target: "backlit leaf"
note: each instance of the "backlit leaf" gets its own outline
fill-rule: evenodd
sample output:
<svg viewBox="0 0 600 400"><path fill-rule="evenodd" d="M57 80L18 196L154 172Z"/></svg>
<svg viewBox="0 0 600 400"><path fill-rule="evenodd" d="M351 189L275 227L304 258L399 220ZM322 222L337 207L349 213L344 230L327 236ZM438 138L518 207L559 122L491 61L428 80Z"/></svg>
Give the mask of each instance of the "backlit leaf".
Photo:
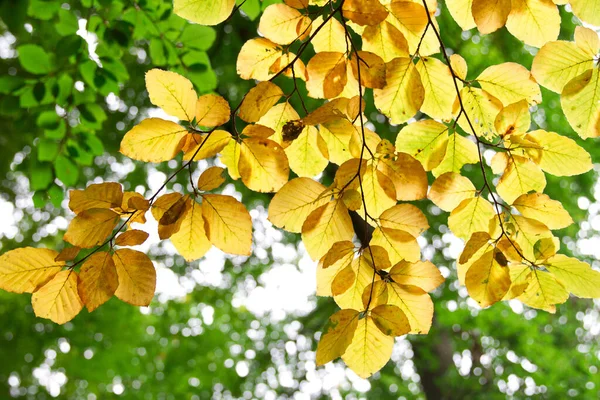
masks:
<svg viewBox="0 0 600 400"><path fill-rule="evenodd" d="M33 293L32 298L32 302L33 310L36 316L49 319L58 324L63 324L71 320L80 312L83 307L83 303L78 294L78 276L76 272L72 270L66 270L58 273L49 281Z"/></svg>
<svg viewBox="0 0 600 400"><path fill-rule="evenodd" d="M71 221L64 236L64 240L76 246L83 248L90 248L100 244L106 240L116 226L119 219L119 215L113 211L108 209L90 209L81 212Z"/></svg>
<svg viewBox="0 0 600 400"><path fill-rule="evenodd" d="M24 247L8 251L0 256L0 288L7 291L17 293L32 293L41 285L45 284L54 276L61 271L64 265L64 261L54 261L59 252L49 249L28 247Z"/></svg>
<svg viewBox="0 0 600 400"><path fill-rule="evenodd" d="M202 195L203 200L202 205L202 214L205 221L206 235L212 244L218 248L229 254L250 255L251 251L252 237L252 222L249 214L244 205L234 198L230 196L211 194Z"/></svg>
<svg viewBox="0 0 600 400"><path fill-rule="evenodd" d="M146 73L146 86L151 102L155 105L163 109L167 114L175 116L181 120L190 121L194 118L196 111L197 96L192 84L188 79L176 73L157 69L152 69Z"/></svg>
<svg viewBox="0 0 600 400"><path fill-rule="evenodd" d="M351 343L359 321L359 312L351 309L345 309L337 312L330 317L326 329L320 339L317 347L316 356L317 365L323 365L343 355L347 348Z"/></svg>
<svg viewBox="0 0 600 400"><path fill-rule="evenodd" d="M260 192L276 192L287 182L289 174L289 167L288 160L282 147L275 142L269 139L257 138L248 138L243 140L240 151L240 158L238 166L239 172L244 183L249 189Z"/></svg>
<svg viewBox="0 0 600 400"><path fill-rule="evenodd" d="M119 285L115 293L118 298L130 304L138 306L148 306L153 298L156 285L156 271L152 262L147 255L141 252L129 249L118 249L113 255L113 259L117 270Z"/></svg>
<svg viewBox="0 0 600 400"><path fill-rule="evenodd" d="M121 142L120 149L121 153L133 159L150 162L158 162L171 160L182 150L182 139L189 133L186 129L176 123L158 118L149 118L144 120L126 133Z"/></svg>
<svg viewBox="0 0 600 400"><path fill-rule="evenodd" d="M573 221L568 212L565 210L560 202L553 200L547 195L539 193L532 193L530 194L525 194L519 197L513 202L513 206L523 215L526 217L535 219L545 224L551 229L561 229L571 225Z"/></svg>
<svg viewBox="0 0 600 400"><path fill-rule="evenodd" d="M201 0L174 0L173 9L174 13L193 22L203 25L216 25L226 20L231 13L235 4L235 0L213 0L209 1Z"/></svg>
<svg viewBox="0 0 600 400"><path fill-rule="evenodd" d="M208 250L213 246L207 237L205 229L205 222L203 216L203 206L194 200L190 199L190 208L181 219L178 231L170 236L171 241L181 256L188 261L194 261L204 256Z"/></svg>
<svg viewBox="0 0 600 400"><path fill-rule="evenodd" d="M79 296L90 313L111 298L119 285L117 273L114 261L110 253L106 252L99 252L91 255L81 267L79 275Z"/></svg>

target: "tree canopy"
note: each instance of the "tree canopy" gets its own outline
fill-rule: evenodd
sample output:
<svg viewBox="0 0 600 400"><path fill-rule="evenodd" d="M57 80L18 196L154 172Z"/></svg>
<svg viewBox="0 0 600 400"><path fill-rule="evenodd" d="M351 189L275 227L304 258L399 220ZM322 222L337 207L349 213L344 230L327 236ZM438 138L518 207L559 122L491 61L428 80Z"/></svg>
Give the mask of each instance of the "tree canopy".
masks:
<svg viewBox="0 0 600 400"><path fill-rule="evenodd" d="M0 390L14 397L103 398L110 393L133 398L248 398L372 396L376 398L544 397L597 397L598 310L590 299L600 298L597 240L596 137L600 136L600 17L600 0L499 0L267 0L27 1L1 4L0 89L2 200L3 227L0 265L0 313L6 322L0 347L4 359L15 362L0 366Z"/></svg>

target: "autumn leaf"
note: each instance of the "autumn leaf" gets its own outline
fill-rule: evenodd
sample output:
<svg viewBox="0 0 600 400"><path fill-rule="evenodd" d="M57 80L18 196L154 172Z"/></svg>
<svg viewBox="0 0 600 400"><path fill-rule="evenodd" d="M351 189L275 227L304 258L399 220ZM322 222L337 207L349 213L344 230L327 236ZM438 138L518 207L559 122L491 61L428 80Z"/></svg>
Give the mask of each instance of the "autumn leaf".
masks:
<svg viewBox="0 0 600 400"><path fill-rule="evenodd" d="M151 102L155 105L161 108L168 114L175 116L181 120L190 121L194 118L196 109L197 96L192 84L188 79L176 73L157 69L152 69L146 73L146 86Z"/></svg>
<svg viewBox="0 0 600 400"><path fill-rule="evenodd" d="M225 178L223 176L225 169L217 166L213 166L206 169L200 176L198 180L197 185L198 190L207 191L215 189L222 185L225 181Z"/></svg>
<svg viewBox="0 0 600 400"><path fill-rule="evenodd" d="M79 295L89 312L93 311L112 297L119 285L116 267L111 254L107 252L99 252L91 255L82 266L79 273Z"/></svg>
<svg viewBox="0 0 600 400"><path fill-rule="evenodd" d="M212 244L218 248L229 254L250 255L251 251L252 237L252 222L249 214L244 205L234 198L230 196L211 194L206 194L202 196L202 215L205 221L205 225L206 235Z"/></svg>
<svg viewBox="0 0 600 400"><path fill-rule="evenodd" d="M61 271L64 265L64 261L55 261L59 253L50 249L26 247L19 248L6 252L0 256L0 288L7 291L17 293L32 293L40 286L44 284Z"/></svg>
<svg viewBox="0 0 600 400"><path fill-rule="evenodd" d="M106 209L95 208L83 211L76 216L70 223L64 236L64 240L76 246L83 248L90 248L101 243L107 239L116 226L120 216L112 210Z"/></svg>
<svg viewBox="0 0 600 400"><path fill-rule="evenodd" d="M49 319L58 324L63 324L71 320L80 312L83 307L83 303L78 294L78 276L76 272L69 269L58 273L49 281L40 288L35 291L32 296L32 304L33 310L36 316Z"/></svg>
<svg viewBox="0 0 600 400"><path fill-rule="evenodd" d="M173 8L175 13L181 17L202 25L216 25L227 19L231 13L235 4L235 0L212 0L208 2L203 0L174 0Z"/></svg>
<svg viewBox="0 0 600 400"><path fill-rule="evenodd" d="M153 264L146 254L141 252L129 249L119 249L114 252L113 257L117 272L119 285L115 293L116 297L130 304L138 306L148 306L153 298L156 285L156 272Z"/></svg>
<svg viewBox="0 0 600 400"><path fill-rule="evenodd" d="M73 212L77 214L82 211L94 208L107 208L107 209L120 207L123 199L123 192L122 187L120 184L113 182L106 182L98 184L91 184L83 190L71 190L69 193L69 207Z"/></svg>
<svg viewBox="0 0 600 400"><path fill-rule="evenodd" d="M330 317L328 323L327 327L320 339L317 347L316 358L317 365L323 365L343 355L348 347L351 343L359 322L359 312L351 309L345 309L337 312Z"/></svg>

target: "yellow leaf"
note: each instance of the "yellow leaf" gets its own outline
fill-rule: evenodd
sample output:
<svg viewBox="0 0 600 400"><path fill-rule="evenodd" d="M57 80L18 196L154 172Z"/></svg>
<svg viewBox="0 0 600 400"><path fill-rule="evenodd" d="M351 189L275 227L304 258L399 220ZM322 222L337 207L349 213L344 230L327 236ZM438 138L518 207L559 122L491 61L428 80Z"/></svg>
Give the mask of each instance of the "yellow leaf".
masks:
<svg viewBox="0 0 600 400"><path fill-rule="evenodd" d="M507 167L504 173L500 178L496 187L498 194L510 205L520 196L531 191L539 192L543 192L546 185L546 181L545 176L540 167L531 161L517 156L512 156L509 160Z"/></svg>
<svg viewBox="0 0 600 400"><path fill-rule="evenodd" d="M432 28L428 29L422 41L421 40L428 22L427 14L421 1L416 2L412 1L394 1L385 6L390 13L386 20L397 28L403 34L407 41L409 46L409 50L411 54L415 53L420 42L419 55L426 56L439 52L439 44Z"/></svg>
<svg viewBox="0 0 600 400"><path fill-rule="evenodd" d="M526 100L521 100L521 101L511 104L503 108L496 117L494 124L498 134L503 137L514 134L523 133L530 129L531 119L528 104Z"/></svg>
<svg viewBox="0 0 600 400"><path fill-rule="evenodd" d="M527 69L519 64L510 62L500 64L491 66L487 68L478 76L477 80L483 89L498 99L506 106L524 99L531 104L538 104L542 102L542 97L540 89L535 80Z"/></svg>
<svg viewBox="0 0 600 400"><path fill-rule="evenodd" d="M536 220L516 215L511 215L507 225L505 222L505 226L512 228L515 232L512 236L512 241L521 248L521 252L527 259L532 260L537 259L535 245L540 239L549 238L555 241L557 249L559 243L547 226Z"/></svg>
<svg viewBox="0 0 600 400"><path fill-rule="evenodd" d="M465 283L470 296L479 303L482 308L489 307L502 299L508 291L511 285L509 269L498 261L504 257L500 251L488 251L480 258L472 264L466 273Z"/></svg>
<svg viewBox="0 0 600 400"><path fill-rule="evenodd" d="M537 47L541 47L546 43L557 39L560 30L561 18L557 6L550 0L512 0L512 8L507 20L506 25L508 31L520 40L531 46Z"/></svg>
<svg viewBox="0 0 600 400"><path fill-rule="evenodd" d="M412 262L418 261L420 257L420 247L414 236L406 232L401 230L383 227L378 227L373 232L370 244L372 247L379 246L383 248L387 251L389 259L392 264L395 264L403 260L406 260Z"/></svg>
<svg viewBox="0 0 600 400"><path fill-rule="evenodd" d="M302 239L308 253L313 260L317 260L327 253L333 244L340 241L352 240L354 233L352 222L343 201L339 200L331 201L314 210L310 213L302 226Z"/></svg>
<svg viewBox="0 0 600 400"><path fill-rule="evenodd" d="M398 306L383 304L372 309L371 314L373 321L380 331L386 335L392 337L405 335L410 332L411 328L408 320L405 314Z"/></svg>
<svg viewBox="0 0 600 400"><path fill-rule="evenodd" d="M428 294L419 287L407 285L402 285L395 282L392 282L387 284L388 290L388 303L399 307L405 314L409 321L411 329L410 333L415 334L426 334L429 332L432 322L434 309L432 300Z"/></svg>
<svg viewBox="0 0 600 400"><path fill-rule="evenodd" d="M317 280L316 294L319 296L333 296L332 289L332 285L334 280L341 271L351 264L354 258L354 251L347 253L341 258L326 268L323 267L324 263L320 262L317 268L316 275Z"/></svg>
<svg viewBox="0 0 600 400"><path fill-rule="evenodd" d="M427 219L421 210L412 204L398 204L382 213L379 218L380 226L404 231L411 234L413 237L417 237L430 227L429 226Z"/></svg>
<svg viewBox="0 0 600 400"><path fill-rule="evenodd" d="M317 98L324 98L328 99L333 98L341 94L347 82L346 57L344 53L332 52L321 52L314 55L308 63L307 68L309 79L306 86L310 97Z"/></svg>
<svg viewBox="0 0 600 400"><path fill-rule="evenodd" d="M250 124L243 128L242 135L251 137L268 138L272 136L275 132L274 130L268 127L262 125L256 124Z"/></svg>
<svg viewBox="0 0 600 400"><path fill-rule="evenodd" d="M167 114L175 116L181 120L190 121L194 118L196 108L197 96L192 84L188 79L176 73L157 69L152 69L146 73L145 79L150 101L155 105L163 109Z"/></svg>
<svg viewBox="0 0 600 400"><path fill-rule="evenodd" d="M381 159L376 167L391 179L396 190L396 200L409 201L424 199L427 193L428 183L427 175L421 163L408 154L399 152L395 156Z"/></svg>
<svg viewBox="0 0 600 400"><path fill-rule="evenodd" d="M76 214L87 209L96 208L115 208L120 207L123 199L123 192L122 187L120 184L113 182L106 182L98 184L91 184L83 190L71 190L69 193L69 208Z"/></svg>
<svg viewBox="0 0 600 400"><path fill-rule="evenodd" d="M355 278L350 287L343 293L334 297L336 304L341 308L345 308L362 309L363 305L363 295L368 286L375 281L380 280L379 275L376 274L371 262L367 260L367 256L363 253L359 257L352 260L350 264L350 268L354 274ZM347 263L343 268L348 268ZM347 260L346 256L343 260Z"/></svg>
<svg viewBox="0 0 600 400"><path fill-rule="evenodd" d="M158 162L172 160L181 150L183 145L182 140L188 133L186 129L176 123L158 118L149 118L144 120L126 133L121 142L120 147L120 152L125 155L133 159L149 162Z"/></svg>
<svg viewBox="0 0 600 400"><path fill-rule="evenodd" d="M465 264L487 244L488 244L491 239L490 235L486 232L474 232L465 244L464 248L458 260L459 264Z"/></svg>
<svg viewBox="0 0 600 400"><path fill-rule="evenodd" d="M473 18L479 31L484 34L488 34L496 31L504 26L511 10L511 0L472 0L472 10Z"/></svg>
<svg viewBox="0 0 600 400"><path fill-rule="evenodd" d="M540 130L536 130L528 134L535 139L543 150L539 165L545 171L556 176L567 176L578 175L589 171L592 167L591 157L588 152L577 144L574 140L556 133Z"/></svg>
<svg viewBox="0 0 600 400"><path fill-rule="evenodd" d="M65 261L55 261L59 253L53 250L40 248L25 247L19 248L6 252L0 256L0 289L16 293L32 293L41 285L45 284L54 276L61 271Z"/></svg>
<svg viewBox="0 0 600 400"><path fill-rule="evenodd" d="M495 213L492 204L481 196L476 197L463 200L451 213L448 219L448 225L451 231L459 238L466 240L475 232L484 231L488 231L490 219L495 217Z"/></svg>
<svg viewBox="0 0 600 400"><path fill-rule="evenodd" d="M311 126L307 126L302 131L298 137L285 150L290 166L291 170L295 172L299 177L313 177L321 173L329 163L327 145L315 127Z"/></svg>
<svg viewBox="0 0 600 400"><path fill-rule="evenodd" d="M238 168L240 174L243 182L249 189L260 192L276 192L287 182L289 174L289 167L288 160L282 147L275 142L269 139L257 138L248 138L243 140L240 151L240 157Z"/></svg>
<svg viewBox="0 0 600 400"><path fill-rule="evenodd" d="M78 290L79 288L79 295L89 312L93 311L112 297L119 285L117 273L114 261L110 253L106 252L99 252L93 254L88 258L80 269Z"/></svg>
<svg viewBox="0 0 600 400"><path fill-rule="evenodd" d="M223 150L227 144L231 141L231 133L221 130L215 130L210 133L202 135L189 135L190 141L188 148L184 148L184 153L183 160L188 161L193 157L194 161L212 157Z"/></svg>
<svg viewBox="0 0 600 400"><path fill-rule="evenodd" d="M464 137L457 132L454 132L448 136L448 142L445 155L440 164L432 170L434 176L439 176L447 172L455 172L459 173L465 164L475 164L479 162L479 156L476 144L470 140Z"/></svg>
<svg viewBox="0 0 600 400"><path fill-rule="evenodd" d="M327 326L318 343L316 355L316 362L318 366L323 365L343 355L347 348L351 343L359 321L359 312L355 310L345 309L337 312L330 317Z"/></svg>
<svg viewBox="0 0 600 400"><path fill-rule="evenodd" d="M321 259L320 262L323 268L327 268L336 263L347 256L354 253L355 249L354 244L350 241L343 241L339 242L336 242Z"/></svg>
<svg viewBox="0 0 600 400"><path fill-rule="evenodd" d="M556 278L568 291L581 298L600 298L600 272L592 269L590 265L575 258L568 257L560 254L547 259L544 265L547 270L556 277Z"/></svg>
<svg viewBox="0 0 600 400"><path fill-rule="evenodd" d="M269 138L283 146L283 127L290 121L294 121L300 118L298 114L288 102L278 104L273 107L263 116L259 119L258 124L268 127L274 130L276 132Z"/></svg>
<svg viewBox="0 0 600 400"><path fill-rule="evenodd" d="M265 8L261 17L258 29L263 36L275 43L286 45L291 43L304 34L306 30L310 30L310 20L295 9L284 4L272 4Z"/></svg>
<svg viewBox="0 0 600 400"><path fill-rule="evenodd" d="M142 244L146 241L150 234L141 230L132 229L125 232L116 237L115 244L119 246L134 246Z"/></svg>
<svg viewBox="0 0 600 400"><path fill-rule="evenodd" d="M594 57L600 49L600 39L597 32L591 29L581 26L577 26L575 29L574 39L577 46L582 49L586 52Z"/></svg>
<svg viewBox="0 0 600 400"><path fill-rule="evenodd" d="M215 189L219 187L225 180L224 175L225 169L221 167L216 166L212 166L205 170L200 176L197 183L197 189L203 191L207 191Z"/></svg>
<svg viewBox="0 0 600 400"><path fill-rule="evenodd" d="M597 67L583 73L570 81L563 89L561 97L561 103L563 111L572 128L583 138L594 137L600 136L600 96L600 73Z"/></svg>
<svg viewBox="0 0 600 400"><path fill-rule="evenodd" d="M226 20L232 12L233 8L235 4L235 0L213 0L209 1L201 0L174 0L173 9L174 13L184 18L201 25L216 25Z"/></svg>
<svg viewBox="0 0 600 400"><path fill-rule="evenodd" d="M347 47L345 30L341 23L335 18L330 18L316 34L311 42L316 53L323 52L334 52L345 53L348 49ZM323 17L319 15L313 22L313 35L316 29L323 24Z"/></svg>
<svg viewBox="0 0 600 400"><path fill-rule="evenodd" d="M276 85L268 81L260 82L245 95L239 110L238 114L241 119L249 123L256 122L272 108L280 99L283 95L283 91Z"/></svg>
<svg viewBox="0 0 600 400"><path fill-rule="evenodd" d="M476 27L472 12L472 8L473 0L446 0L445 4L449 11L451 15L459 26L465 31L469 30Z"/></svg>
<svg viewBox="0 0 600 400"><path fill-rule="evenodd" d="M230 177L235 180L239 179L240 177L238 166L240 157L241 147L239 143L234 140L230 140L228 144L224 147L221 153L221 160L227 167L228 172Z"/></svg>
<svg viewBox="0 0 600 400"><path fill-rule="evenodd" d="M184 196L176 192L163 195L152 205L152 213L156 220L158 220L158 231L160 240L169 238L180 229L184 217L190 208L191 206L191 195L186 195Z"/></svg>
<svg viewBox="0 0 600 400"><path fill-rule="evenodd" d="M341 295L347 291L353 285L356 280L356 275L351 265L348 265L337 273L331 284L331 292L334 297Z"/></svg>
<svg viewBox="0 0 600 400"><path fill-rule="evenodd" d="M593 67L593 61L595 53L589 51L578 46L574 42L560 41L553 41L545 44L539 51L534 58L531 71L536 80L545 87L557 93L561 93L565 85L574 78L580 75Z"/></svg>
<svg viewBox="0 0 600 400"><path fill-rule="evenodd" d="M388 298L388 286L386 282L382 280L377 280L371 284L371 283L364 289L362 299L363 305L363 309L366 310L367 308L372 309L380 305L387 304Z"/></svg>
<svg viewBox="0 0 600 400"><path fill-rule="evenodd" d="M535 269L531 272L531 280L529 285L521 295L516 298L525 304L531 307L544 310L554 314L556 310L555 305L564 303L569 298L569 293L557 279L551 273Z"/></svg>
<svg viewBox="0 0 600 400"><path fill-rule="evenodd" d="M229 121L231 111L228 103L222 96L211 94L199 96L197 102L195 116L197 124L201 126L214 127L224 124Z"/></svg>
<svg viewBox="0 0 600 400"><path fill-rule="evenodd" d="M438 166L444 158L448 141L448 126L432 120L427 119L412 123L407 125L398 133L395 146L397 151L406 153L412 156L421 162L427 172Z"/></svg>
<svg viewBox="0 0 600 400"><path fill-rule="evenodd" d="M36 316L49 319L58 324L63 324L73 319L83 308L83 304L78 293L78 277L76 272L72 270L66 270L58 273L49 281L33 293L32 298L32 302L33 310Z"/></svg>
<svg viewBox="0 0 600 400"><path fill-rule="evenodd" d="M394 59L400 57L405 58L409 57L408 44L403 34L394 26L386 21L384 21L379 24L366 27L362 35L363 44L362 49L376 54L382 58L384 62L388 63Z"/></svg>
<svg viewBox="0 0 600 400"><path fill-rule="evenodd" d="M385 115L390 118L391 123L396 124L404 123L414 116L419 110L423 104L425 96L425 91L419 73L410 58L395 58L386 64L386 85L381 89L374 89L374 99L376 107Z"/></svg>
<svg viewBox="0 0 600 400"><path fill-rule="evenodd" d="M425 92L425 96L421 111L432 118L444 120L448 120L452 117L453 105L456 98L456 90L452 79L454 79L448 66L436 58L428 57L420 59L416 66L422 82ZM459 88L462 88L462 83L457 81Z"/></svg>
<svg viewBox="0 0 600 400"><path fill-rule="evenodd" d="M282 53L278 45L265 38L255 38L247 41L242 47L238 55L236 67L238 75L243 79L255 79L261 81L268 81L276 72L271 71L270 67L281 57Z"/></svg>
<svg viewBox="0 0 600 400"><path fill-rule="evenodd" d="M475 197L476 189L469 179L455 172L449 172L442 175L435 180L429 192L428 198L441 209L449 212L455 209L463 200Z"/></svg>
<svg viewBox="0 0 600 400"><path fill-rule="evenodd" d="M208 194L203 195L202 212L205 223L206 235L212 244L223 251L230 254L245 255L251 255L252 235L252 223L251 218L244 205L231 196Z"/></svg>
<svg viewBox="0 0 600 400"><path fill-rule="evenodd" d="M366 316L358 321L358 325L356 329L351 343L341 357L349 368L362 378L367 378L382 368L391 357L394 341L393 337L385 335L376 325L371 316Z"/></svg>
<svg viewBox="0 0 600 400"><path fill-rule="evenodd" d="M354 129L351 122L345 119L340 119L323 124L319 127L320 133L327 145L330 162L340 165L352 158L349 148L349 143Z"/></svg>
<svg viewBox="0 0 600 400"><path fill-rule="evenodd" d="M381 171L377 170L375 166L371 165L366 170L361 180L359 188L362 194L364 201L358 211L358 215L364 215L366 211L371 217L376 218L380 216L382 212L392 207L396 204L396 191L393 182L385 175Z"/></svg>
<svg viewBox="0 0 600 400"><path fill-rule="evenodd" d="M129 249L119 249L113 255L113 259L117 270L119 285L114 295L121 300L136 306L148 306L153 298L156 285L156 271L152 262L147 255L141 252Z"/></svg>
<svg viewBox="0 0 600 400"><path fill-rule="evenodd" d="M547 195L538 193L520 195L512 204L523 216L535 219L543 223L551 229L561 229L571 225L573 221L568 212L565 210L560 202L553 200Z"/></svg>
<svg viewBox="0 0 600 400"><path fill-rule="evenodd" d="M268 218L274 225L290 232L300 233L305 220L312 211L329 202L330 198L330 194L324 194L326 188L319 183L309 178L296 178L285 184L274 196L269 205Z"/></svg>
<svg viewBox="0 0 600 400"><path fill-rule="evenodd" d="M58 262L67 261L71 261L75 259L78 255L81 249L82 248L80 248L76 246L71 246L73 247L64 247L61 251L54 259L54 261Z"/></svg>
<svg viewBox="0 0 600 400"><path fill-rule="evenodd" d="M90 248L100 244L106 240L116 226L120 215L108 209L90 209L82 212L75 217L70 223L64 236L64 240L76 246L83 248Z"/></svg>
<svg viewBox="0 0 600 400"><path fill-rule="evenodd" d="M461 92L461 96L462 100L468 120L465 115L465 113L461 113L457 120L459 125L465 132L479 136L491 141L496 138L498 134L495 128L495 120L502 107L502 103L492 95L482 89L470 87L464 87ZM458 107L459 104L458 99L454 106L454 114L457 116L460 110Z"/></svg>
<svg viewBox="0 0 600 400"><path fill-rule="evenodd" d="M343 16L360 25L376 25L382 22L386 19L388 12L382 4L377 0L347 0L343 3L342 10Z"/></svg>
<svg viewBox="0 0 600 400"><path fill-rule="evenodd" d="M450 56L450 64L456 76L464 80L465 80L468 72L468 66L464 58L458 54L455 53Z"/></svg>
<svg viewBox="0 0 600 400"><path fill-rule="evenodd" d="M205 229L205 222L203 216L203 206L194 200L190 199L190 208L181 219L178 231L170 236L171 241L179 253L187 261L193 261L203 257L212 245L207 237Z"/></svg>
<svg viewBox="0 0 600 400"><path fill-rule="evenodd" d="M600 0L570 0L570 4L574 14L581 20L589 24L596 26L600 26Z"/></svg>
<svg viewBox="0 0 600 400"><path fill-rule="evenodd" d="M529 266L522 264L515 265L510 265L509 270L511 282L511 286L505 297L501 300L505 301L514 299L520 296L526 290L530 283L531 268Z"/></svg>
<svg viewBox="0 0 600 400"><path fill-rule="evenodd" d="M429 261L418 261L413 263L405 261L403 261L393 266L389 273L392 279L397 283L403 285L409 285L416 286L422 289L426 292L430 292L434 290L444 282L444 278L436 266Z"/></svg>

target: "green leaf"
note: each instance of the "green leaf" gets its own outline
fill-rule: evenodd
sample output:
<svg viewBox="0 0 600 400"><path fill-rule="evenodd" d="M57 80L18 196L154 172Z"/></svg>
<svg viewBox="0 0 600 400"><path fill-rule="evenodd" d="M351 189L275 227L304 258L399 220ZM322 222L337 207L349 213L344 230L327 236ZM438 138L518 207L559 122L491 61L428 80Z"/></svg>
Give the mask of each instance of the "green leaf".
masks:
<svg viewBox="0 0 600 400"><path fill-rule="evenodd" d="M58 154L59 150L59 145L56 141L47 139L41 139L37 145L38 160L41 161L54 161L54 160Z"/></svg>
<svg viewBox="0 0 600 400"><path fill-rule="evenodd" d="M191 48L204 51L209 49L213 44L216 38L216 34L213 28L205 26L187 24L178 40L183 43L185 48ZM252 0L252 2L256 2L258 5L258 0Z"/></svg>
<svg viewBox="0 0 600 400"><path fill-rule="evenodd" d="M79 176L79 170L76 164L64 155L59 155L54 163L56 175L59 180L67 187L74 186L78 182Z"/></svg>
<svg viewBox="0 0 600 400"><path fill-rule="evenodd" d="M58 13L59 17L59 22L55 26L57 31L60 35L65 36L73 34L79 29L77 17L70 11L64 9L60 9Z"/></svg>
<svg viewBox="0 0 600 400"><path fill-rule="evenodd" d="M33 74L43 75L48 73L52 70L50 57L42 47L32 44L27 44L17 47L19 61L22 67L27 71Z"/></svg>

